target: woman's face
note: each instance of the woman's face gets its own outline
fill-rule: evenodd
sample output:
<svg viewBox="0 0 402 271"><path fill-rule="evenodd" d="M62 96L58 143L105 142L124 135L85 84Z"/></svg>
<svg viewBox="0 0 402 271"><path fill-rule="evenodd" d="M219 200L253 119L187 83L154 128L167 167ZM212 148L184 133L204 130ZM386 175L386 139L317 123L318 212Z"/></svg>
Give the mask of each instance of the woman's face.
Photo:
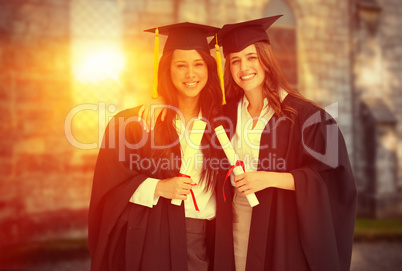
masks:
<svg viewBox="0 0 402 271"><path fill-rule="evenodd" d="M177 90L178 98L198 98L202 90L205 86L207 82L208 78L208 71L207 66L200 54L195 50L182 50L176 49L173 53L171 65L171 77L173 84Z"/></svg>
<svg viewBox="0 0 402 271"><path fill-rule="evenodd" d="M257 90L262 91L263 84L265 77L265 73L262 67L258 58L257 52L254 43L241 51L236 53L231 53L229 57L230 65L230 70L233 78L237 85L238 85L245 91L252 91Z"/></svg>

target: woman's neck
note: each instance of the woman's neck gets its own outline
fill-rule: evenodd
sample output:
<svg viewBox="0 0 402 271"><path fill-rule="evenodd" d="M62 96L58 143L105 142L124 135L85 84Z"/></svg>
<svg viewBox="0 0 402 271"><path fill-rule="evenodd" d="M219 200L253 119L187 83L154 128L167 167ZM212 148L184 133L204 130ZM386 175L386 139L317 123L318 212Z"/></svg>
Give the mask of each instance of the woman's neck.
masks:
<svg viewBox="0 0 402 271"><path fill-rule="evenodd" d="M181 113L182 113L186 123L190 120L195 117L198 117L200 109L200 105L198 101L199 101L198 97L195 99L179 99L179 109Z"/></svg>
<svg viewBox="0 0 402 271"><path fill-rule="evenodd" d="M262 89L261 91L255 90L252 91L249 91L245 92L245 96L246 96L249 102L248 108L247 108L249 112L252 117L257 116L259 116L262 109L263 109L264 101Z"/></svg>

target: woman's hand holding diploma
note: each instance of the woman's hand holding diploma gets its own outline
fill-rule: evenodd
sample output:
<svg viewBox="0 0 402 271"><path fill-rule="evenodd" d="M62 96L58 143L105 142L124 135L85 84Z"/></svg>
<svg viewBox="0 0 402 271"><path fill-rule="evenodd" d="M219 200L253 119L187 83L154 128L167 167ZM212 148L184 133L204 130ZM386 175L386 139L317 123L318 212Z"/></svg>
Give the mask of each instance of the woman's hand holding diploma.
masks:
<svg viewBox="0 0 402 271"><path fill-rule="evenodd" d="M222 126L218 126L220 127L215 128L215 132L220 143L228 159L231 166L234 167L233 171L236 177L237 176L245 173L242 167L238 165L237 166L238 156L235 152L233 147L230 142L228 137L227 136L225 131ZM253 192L248 190L248 194L244 193L246 196L249 203L251 207L253 207L259 204L259 202L257 198Z"/></svg>
<svg viewBox="0 0 402 271"><path fill-rule="evenodd" d="M155 195L161 196L170 199L175 199L180 201L181 203L181 200L185 200L187 199L187 195L190 194L190 191L192 187L192 182L193 182L191 178L183 177L175 177L171 178L165 179L159 181L157 184L155 191Z"/></svg>

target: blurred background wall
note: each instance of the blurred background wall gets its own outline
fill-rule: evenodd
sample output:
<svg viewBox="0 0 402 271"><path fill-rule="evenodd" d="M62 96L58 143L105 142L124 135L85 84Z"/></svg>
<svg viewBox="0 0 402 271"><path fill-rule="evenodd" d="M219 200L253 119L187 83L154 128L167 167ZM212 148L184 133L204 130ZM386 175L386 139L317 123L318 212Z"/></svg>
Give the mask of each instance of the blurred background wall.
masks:
<svg viewBox="0 0 402 271"><path fill-rule="evenodd" d="M37 242L86 238L87 230L87 214L92 183L93 170L104 129L109 118L121 110L141 104L150 96L152 83L153 51L153 35L142 30L186 20L216 26L273 15L284 14L268 31L274 50L287 77L293 87L328 110L336 119L345 138L355 173L359 194L359 216L379 218L402 216L402 33L402 1L395 0L199 0L0 0L0 249ZM161 37L161 49L165 40Z"/></svg>

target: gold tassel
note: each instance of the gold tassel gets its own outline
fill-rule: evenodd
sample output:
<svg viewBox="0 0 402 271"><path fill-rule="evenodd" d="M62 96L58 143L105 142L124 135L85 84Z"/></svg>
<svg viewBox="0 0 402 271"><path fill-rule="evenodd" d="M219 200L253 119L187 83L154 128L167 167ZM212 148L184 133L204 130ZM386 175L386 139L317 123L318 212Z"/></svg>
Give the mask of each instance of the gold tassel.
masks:
<svg viewBox="0 0 402 271"><path fill-rule="evenodd" d="M220 80L220 84L222 92L223 97L222 104L222 105L226 104L225 95L224 82L223 75L222 62L220 53L219 48L217 34L216 36L216 42L215 46L216 52L216 58L218 74Z"/></svg>
<svg viewBox="0 0 402 271"><path fill-rule="evenodd" d="M158 75L159 57L159 31L157 27L155 30L155 35L154 54L154 62L153 77L153 81L152 98L156 99L157 97L158 99L158 93L157 89L158 83Z"/></svg>

